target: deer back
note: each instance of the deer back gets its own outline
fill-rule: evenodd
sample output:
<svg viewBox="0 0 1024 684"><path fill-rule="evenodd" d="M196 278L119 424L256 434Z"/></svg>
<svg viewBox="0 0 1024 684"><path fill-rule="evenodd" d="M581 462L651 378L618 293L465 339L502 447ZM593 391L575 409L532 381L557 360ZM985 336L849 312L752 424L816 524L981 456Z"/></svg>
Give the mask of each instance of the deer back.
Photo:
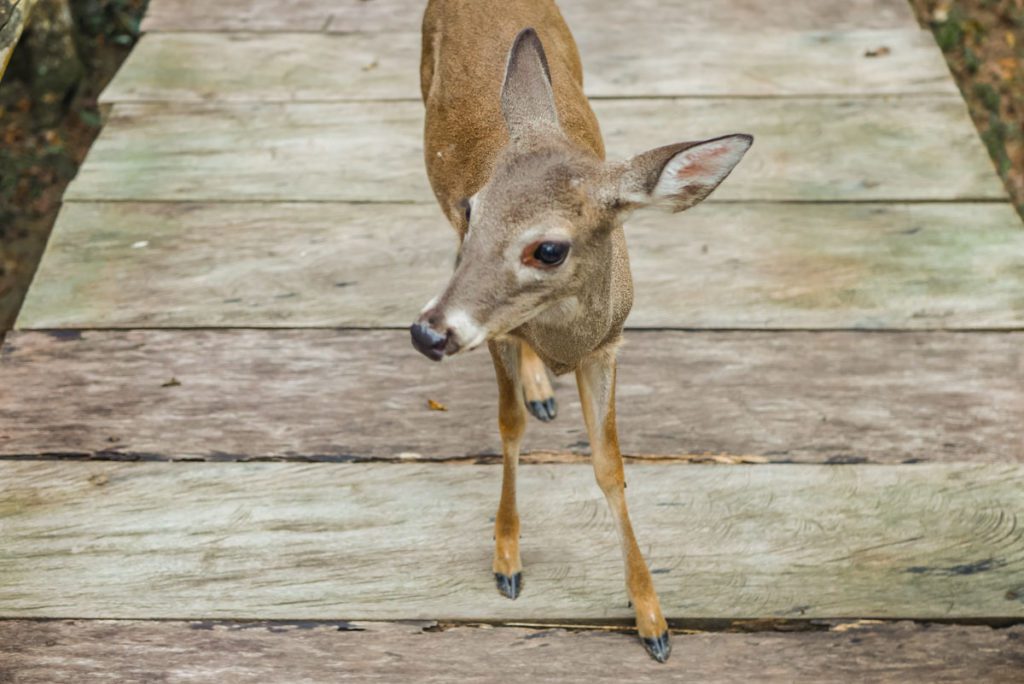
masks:
<svg viewBox="0 0 1024 684"><path fill-rule="evenodd" d="M490 177L495 161L510 140L502 115L500 99L509 48L522 28L534 27L546 51L559 121L567 138L581 149L603 160L604 149L598 123L584 94L582 68L576 44L556 5L550 0L430 0L424 16L421 73L421 90L426 109L424 153L428 176L441 207L461 237L466 229L464 200L477 192Z"/></svg>

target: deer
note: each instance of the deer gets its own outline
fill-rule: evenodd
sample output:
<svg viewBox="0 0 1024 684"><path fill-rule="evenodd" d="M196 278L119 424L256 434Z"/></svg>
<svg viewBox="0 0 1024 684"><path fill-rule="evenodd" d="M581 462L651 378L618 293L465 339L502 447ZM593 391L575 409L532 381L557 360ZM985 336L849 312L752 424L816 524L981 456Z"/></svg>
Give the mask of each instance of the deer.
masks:
<svg viewBox="0 0 1024 684"><path fill-rule="evenodd" d="M429 0L422 23L421 88L425 107L424 152L427 174L440 208L456 231L458 245L453 272L440 294L429 301L410 328L413 347L434 362L488 345L498 388L498 427L502 448L502 482L494 529L493 575L499 592L514 601L524 586L519 544L520 522L516 501L516 475L528 409L544 421L557 414L547 375L575 374L596 480L614 519L624 561L626 587L640 640L652 658L664 663L672 652L669 631L648 566L637 543L627 508L623 461L619 445L615 411L616 359L634 293L623 223L632 212L650 207L678 213L704 200L731 172L753 143L752 135L732 134L694 142L679 142L643 152L625 161L607 161L598 122L584 93L582 65L573 36L553 0Z"/></svg>

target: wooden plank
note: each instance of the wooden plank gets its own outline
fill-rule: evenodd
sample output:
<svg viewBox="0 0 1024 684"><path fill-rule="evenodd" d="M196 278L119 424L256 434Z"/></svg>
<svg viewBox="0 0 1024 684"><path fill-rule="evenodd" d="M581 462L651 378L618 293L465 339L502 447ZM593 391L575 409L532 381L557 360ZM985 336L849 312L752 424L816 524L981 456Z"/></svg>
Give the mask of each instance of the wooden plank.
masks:
<svg viewBox="0 0 1024 684"><path fill-rule="evenodd" d="M713 3L697 0L640 0L624 5L608 0L563 0L557 4L574 30L589 25L616 27L636 18L647 18L650 24L663 27L699 29L805 29L832 30L856 28L908 28L916 25L910 6L901 0L807 0L782 6L769 0L717 0ZM335 31L340 32L419 31L424 3L419 0L290 0L286 12L273 0L221 0L215 3L204 0L152 0L143 23L143 30L150 32L169 31Z"/></svg>
<svg viewBox="0 0 1024 684"><path fill-rule="evenodd" d="M360 19L360 28L367 30L415 30L422 18L423 3L414 11L409 4L400 12L394 12L392 7L379 14L385 5L377 0L366 2L355 0L290 0L285 11L277 0L221 0L215 3L204 0L153 0L148 7L142 23L142 30L149 33L167 31L261 31L270 32L293 31L321 31L327 28L335 14L340 13ZM354 18L350 25L357 25Z"/></svg>
<svg viewBox="0 0 1024 684"><path fill-rule="evenodd" d="M262 101L419 99L419 79L420 35L415 33L346 34L156 33L144 35L101 97L104 103L172 100L188 102L221 101Z"/></svg>
<svg viewBox="0 0 1024 684"><path fill-rule="evenodd" d="M412 102L395 102L383 107L378 103L267 103L175 106L164 104L115 104L109 120L65 197L70 200L375 201L434 202L422 165L422 105ZM834 201L1004 199L1005 193L960 99L915 97L911 98L840 100L774 99L770 100L700 99L623 101L609 100L595 102L612 158L621 158L673 140L702 138L742 130L759 137L742 165L714 196L717 200Z"/></svg>
<svg viewBox="0 0 1024 684"><path fill-rule="evenodd" d="M960 96L931 33L909 27L897 30L813 31L776 30L766 34L763 28L746 33L724 31L661 31L654 29L626 32L605 30L581 33L578 38L586 75L587 92L600 97L694 95L792 96L912 94L942 94ZM884 47L890 50L888 54L870 57Z"/></svg>
<svg viewBox="0 0 1024 684"><path fill-rule="evenodd" d="M107 203L70 203L64 207L17 323L20 328L312 326L405 327L449 278L454 250L454 235L434 205ZM1024 229L1009 204L846 204L808 205L719 203L698 207L683 216L638 213L627 226L637 298L628 325L632 328L806 328L935 329L1024 327Z"/></svg>
<svg viewBox="0 0 1024 684"><path fill-rule="evenodd" d="M500 453L496 416L496 390L488 354L478 351L443 364L428 363L411 348L406 331L238 330L140 331L11 333L0 359L0 453L5 456L59 454L126 459L200 458L213 460L275 458L326 460L479 458ZM1024 463L1024 333L628 333L620 356L618 416L623 450L631 456L717 454L781 461L826 462L976 461ZM572 376L555 384L561 413L553 423L529 422L524 445L526 452L586 453L588 446ZM430 411L427 399L442 403L448 411Z"/></svg>
<svg viewBox="0 0 1024 684"><path fill-rule="evenodd" d="M606 0L558 0L557 3L570 27L579 30L593 23L607 30L613 30L633 24L643 34L653 30L693 30L724 31L729 29L755 31L802 30L839 30L889 28L909 28L917 24L912 8L900 0L803 0L781 4L772 0L718 0L711 2L700 0L635 0L627 4ZM388 0L392 2L415 2L415 0ZM331 29L345 24L332 22Z"/></svg>
<svg viewBox="0 0 1024 684"><path fill-rule="evenodd" d="M367 464L148 464L13 462L0 462L0 501L4 501L4 554L0 559L0 617L156 619L418 619L506 621L625 620L631 617L622 582L622 563L611 518L588 465L532 465L520 469L518 493L522 513L525 592L514 602L497 594L491 570L493 514L500 485L501 467ZM674 466L633 464L628 472L633 520L648 556L666 616L692 619L799 618L1024 619L1024 541L1016 528L1024 479L1024 466Z"/></svg>
<svg viewBox="0 0 1024 684"><path fill-rule="evenodd" d="M601 31L578 34L587 75L587 93L595 97L713 95L771 96L799 95L958 94L944 60L930 33L913 28L901 30L749 33L657 32L637 42L633 33ZM102 96L103 103L176 100L180 102L231 101L262 101L419 99L419 57L421 37L416 33L338 34L264 34L172 33L145 35ZM687 55L688 67L680 70L678 55ZM881 56L866 55L883 47L891 52Z"/></svg>
<svg viewBox="0 0 1024 684"><path fill-rule="evenodd" d="M103 678L129 684L154 682L220 682L230 672L232 681L262 682L273 681L333 682L353 680L439 682L493 682L496 673L508 678L566 682L621 682L626 667L632 682L663 682L668 675L709 684L754 681L764 684L812 684L856 682L907 684L977 681L1013 682L1024 668L1024 626L995 630L982 626L855 622L838 623L831 631L675 634L672 657L666 665L648 660L631 635L604 631L460 626L437 630L430 625L364 622L322 625L108 621L15 621L0 621L0 655L13 682L35 684Z"/></svg>

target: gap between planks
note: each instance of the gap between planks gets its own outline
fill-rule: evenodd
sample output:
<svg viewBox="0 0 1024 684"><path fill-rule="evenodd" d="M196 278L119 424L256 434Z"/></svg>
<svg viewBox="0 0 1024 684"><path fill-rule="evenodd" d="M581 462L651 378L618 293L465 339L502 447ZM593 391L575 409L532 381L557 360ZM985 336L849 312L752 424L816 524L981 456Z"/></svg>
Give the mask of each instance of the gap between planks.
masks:
<svg viewBox="0 0 1024 684"><path fill-rule="evenodd" d="M145 332L231 331L242 332L266 332L283 330L296 331L331 331L340 333L353 332L408 332L409 325L289 325L285 326L267 325L155 325L108 326L90 325L86 326L52 327L31 327L17 328L6 332L35 333L56 336L77 336L83 333L111 333L132 331ZM915 335L930 333L976 335L986 335L1011 334L1024 332L1024 327L995 327L919 328L907 327L865 328L851 327L777 328L654 326L627 326L623 330L632 333L671 333L690 334L713 333L774 334L800 333L805 334L836 334L834 333Z"/></svg>
<svg viewBox="0 0 1024 684"><path fill-rule="evenodd" d="M704 95L696 94L674 95L589 95L588 100L595 102L633 101L640 102L654 102L684 99L689 100L729 100L759 102L775 101L824 100L848 100L851 96L847 94L822 92L821 93L810 92L790 95L714 94ZM381 97L377 98L306 98L290 100L260 99L233 99L221 101L239 105L282 104L298 104L319 105L342 104L421 104L422 100L417 97ZM908 100L919 99L930 99L936 97L936 93L895 92L897 93L864 93L855 95L856 99L870 101L875 99L882 101L895 97ZM165 105L176 101L167 99L127 97L103 102L104 106L113 107L120 105ZM205 99L200 102L206 104L214 103L220 100ZM951 97L951 101L960 101L960 97ZM192 104L200 104L199 100Z"/></svg>
<svg viewBox="0 0 1024 684"><path fill-rule="evenodd" d="M288 200L252 198L238 199L206 199L198 201L193 199L109 199L85 197L65 200L61 205L120 204L158 205L168 204L251 205L255 206L288 204L305 205L326 205L343 204L357 207L362 206L376 207L385 206L425 206L436 207L436 203L423 199L398 200L376 199L359 200L307 199ZM785 199L769 200L747 199L715 199L714 204L726 206L731 205L804 206L908 205L1007 205L1007 199L998 197L980 197L963 199L949 198L932 198L916 199L912 197L898 197L884 200L862 199Z"/></svg>
<svg viewBox="0 0 1024 684"><path fill-rule="evenodd" d="M378 621L370 620L320 619L297 620L291 619L239 619L221 618L184 620L172 618L119 619L115 618L52 618L44 617L12 618L0 617L0 626L70 624L99 625L106 624L130 626L163 625L186 627L190 629L235 631L262 630L278 634L296 630L324 629L342 632L370 631L376 628L401 627L420 630L425 633L436 633L464 629L512 629L535 632L556 630L569 633L610 633L636 635L635 620L629 617L603 620L505 620L501 621L416 619ZM956 618L948 619L858 618L850 617L830 619L815 618L703 619L672 618L669 622L669 631L676 635L719 634L754 634L845 633L864 628L906 626L923 629L939 627L984 628L993 633L1024 626L1024 618Z"/></svg>
<svg viewBox="0 0 1024 684"><path fill-rule="evenodd" d="M332 463L339 464L356 463L360 464L379 463L399 465L425 462L434 465L496 465L502 463L502 457L496 454L469 455L457 457L441 457L423 461L419 454L409 454L403 458L401 453L398 458L360 456L328 455L247 457L227 454L221 457L183 457L163 456L119 450L105 452L0 454L0 461L72 461L153 462L186 463L191 462L234 463ZM645 455L623 454L625 462L691 465L731 465L776 464L787 463L782 461L771 461L766 457L758 455L706 454ZM581 464L590 463L589 455L577 452L529 451L521 453L519 462L523 464Z"/></svg>

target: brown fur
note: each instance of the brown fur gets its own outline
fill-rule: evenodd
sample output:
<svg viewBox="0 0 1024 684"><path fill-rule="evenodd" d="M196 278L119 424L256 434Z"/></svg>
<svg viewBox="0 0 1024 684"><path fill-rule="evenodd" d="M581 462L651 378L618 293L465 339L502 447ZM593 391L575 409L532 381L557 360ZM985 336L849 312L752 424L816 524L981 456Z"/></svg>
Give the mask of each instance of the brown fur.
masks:
<svg viewBox="0 0 1024 684"><path fill-rule="evenodd" d="M615 423L615 352L632 303L633 291L622 221L629 210L652 203L678 212L705 198L729 172L751 143L749 136L730 136L701 143L680 143L651 150L626 163L606 164L599 127L583 92L581 66L575 43L556 6L549 0L430 0L424 17L421 83L426 110L425 153L427 170L436 198L458 234L460 245L455 271L444 292L425 309L412 329L414 344L434 360L488 342L499 387L499 421L504 459L502 494L496 517L494 569L500 590L512 599L518 595L521 570L515 476L525 421L522 374L527 373L532 388L540 387L537 357L557 374L575 371L592 450L595 475L619 528L629 595L635 607L638 630L652 656L662 661L669 656L668 632L648 568L635 540L626 505L624 476ZM568 256L558 265L544 265L535 250L544 243L569 245Z"/></svg>
<svg viewBox="0 0 1024 684"><path fill-rule="evenodd" d="M582 67L573 37L554 3L546 0L430 0L424 16L421 68L421 91L426 108L425 155L428 174L437 199L451 222L463 234L466 227L460 201L475 194L489 179L497 159L509 142L500 106L500 93L505 73L508 50L519 31L527 27L535 27L546 49L560 122L569 140L603 160L604 148L598 123L583 93Z"/></svg>
<svg viewBox="0 0 1024 684"><path fill-rule="evenodd" d="M515 327L515 336L527 342L556 374L571 372L586 354L617 340L632 304L633 289L622 223L582 189L582 185L597 186L604 178L604 148L598 123L583 92L582 68L574 40L554 3L547 0L497 2L490 0L431 0L424 15L421 86L426 107L425 158L428 175L437 199L462 240L467 232L464 202L489 183L502 188L508 210L501 218L506 230L513 225L526 225L536 214L570 204L586 227L602 233L589 250L598 269L576 268L575 281L561 291L578 293L582 306L567 334L564 318L555 326L534 320ZM535 141L510 149L508 132L501 110L501 92L509 49L517 34L525 27L534 27L544 45L563 139ZM496 305L491 292L478 292L474 306L486 308Z"/></svg>
<svg viewBox="0 0 1024 684"><path fill-rule="evenodd" d="M547 371L543 363L528 345L523 345L521 350L520 359L521 378L523 385L523 392L524 398L527 402L536 401L542 401L552 396L553 393Z"/></svg>

